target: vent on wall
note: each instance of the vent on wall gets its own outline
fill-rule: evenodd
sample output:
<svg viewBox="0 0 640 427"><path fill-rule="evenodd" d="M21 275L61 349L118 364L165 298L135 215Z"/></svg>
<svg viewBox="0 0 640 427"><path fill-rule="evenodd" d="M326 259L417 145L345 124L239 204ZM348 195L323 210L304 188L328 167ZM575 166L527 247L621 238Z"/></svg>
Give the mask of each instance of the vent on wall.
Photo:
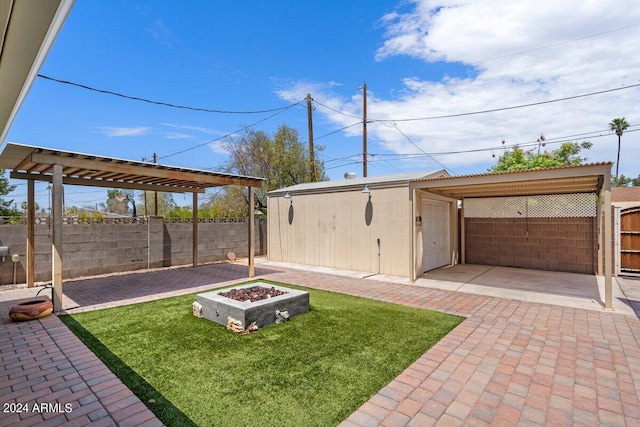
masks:
<svg viewBox="0 0 640 427"><path fill-rule="evenodd" d="M469 198L464 200L464 218L538 218L561 217L595 217L597 198L595 194L589 193L578 193L576 194L565 194L530 196L497 197L479 198Z"/></svg>

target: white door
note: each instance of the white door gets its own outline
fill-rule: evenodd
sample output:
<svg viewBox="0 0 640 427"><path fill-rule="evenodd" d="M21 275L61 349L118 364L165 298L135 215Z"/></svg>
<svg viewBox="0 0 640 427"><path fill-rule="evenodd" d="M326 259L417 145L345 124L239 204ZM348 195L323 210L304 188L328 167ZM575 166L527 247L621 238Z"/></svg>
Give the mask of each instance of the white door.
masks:
<svg viewBox="0 0 640 427"><path fill-rule="evenodd" d="M426 199L422 199L421 205L423 252L423 271L428 271L446 265L450 264L450 212L449 203L430 200Z"/></svg>

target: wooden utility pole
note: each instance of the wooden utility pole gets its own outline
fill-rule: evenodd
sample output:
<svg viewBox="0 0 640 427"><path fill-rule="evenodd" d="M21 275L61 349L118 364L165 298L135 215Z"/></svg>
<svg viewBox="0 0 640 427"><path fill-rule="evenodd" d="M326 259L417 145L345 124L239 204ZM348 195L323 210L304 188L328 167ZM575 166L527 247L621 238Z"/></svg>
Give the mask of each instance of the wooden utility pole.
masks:
<svg viewBox="0 0 640 427"><path fill-rule="evenodd" d="M365 81L362 88L363 90L363 177L367 177L367 86Z"/></svg>
<svg viewBox="0 0 640 427"><path fill-rule="evenodd" d="M308 93L306 98L307 102L308 124L308 134L309 146L310 168L310 182L316 182L315 165L314 156L313 133L312 111L312 107L311 100L312 102L311 94Z"/></svg>
<svg viewBox="0 0 640 427"><path fill-rule="evenodd" d="M154 191L154 200L155 204L154 209L154 215L157 216L158 216L158 192L156 191ZM156 164L157 164L157 154L155 153L153 153L153 163Z"/></svg>

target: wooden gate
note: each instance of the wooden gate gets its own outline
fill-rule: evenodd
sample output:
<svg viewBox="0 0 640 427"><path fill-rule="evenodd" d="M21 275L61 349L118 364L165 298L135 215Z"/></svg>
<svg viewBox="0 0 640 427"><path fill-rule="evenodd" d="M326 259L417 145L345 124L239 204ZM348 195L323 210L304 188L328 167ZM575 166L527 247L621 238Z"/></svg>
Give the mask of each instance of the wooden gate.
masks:
<svg viewBox="0 0 640 427"><path fill-rule="evenodd" d="M620 268L621 272L640 273L640 206L621 210L620 219Z"/></svg>

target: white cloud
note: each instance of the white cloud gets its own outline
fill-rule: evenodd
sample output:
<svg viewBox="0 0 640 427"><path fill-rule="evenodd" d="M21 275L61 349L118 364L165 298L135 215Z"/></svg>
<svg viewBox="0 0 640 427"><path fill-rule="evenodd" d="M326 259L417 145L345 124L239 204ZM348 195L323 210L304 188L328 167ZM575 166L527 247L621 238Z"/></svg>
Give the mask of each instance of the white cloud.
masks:
<svg viewBox="0 0 640 427"><path fill-rule="evenodd" d="M183 133L175 132L164 132L164 137L167 139L192 139L195 138L191 135Z"/></svg>
<svg viewBox="0 0 640 427"><path fill-rule="evenodd" d="M509 144L533 142L541 132L549 139L600 131L607 137L586 136L595 146L585 154L592 161L615 161L617 138L606 130L612 118L624 116L631 125L640 125L640 87L562 102L484 114L430 120L404 121L400 119L449 115L535 103L640 83L640 10L634 0L609 1L605 0L555 2L471 0L448 1L416 0L409 3L410 9L385 15L379 22L386 30L385 39L375 56L378 61L392 62L400 54L428 63L442 62L469 67L474 71L465 78L445 77L437 81L414 75L409 68L403 82L404 90L388 100L371 90L368 95L368 116L371 120L384 119L396 122L373 122L367 130L387 150L398 153L419 153L418 149L401 134L394 125L425 151L432 153L495 147L494 153L499 156L503 137ZM299 82L277 93L285 100L298 100L309 91L333 109L361 117L361 94L346 98L334 94L329 84ZM436 158L457 172L485 168L487 163L494 163L489 152L444 155ZM637 176L640 172L636 163L628 159L640 158L640 135L632 126L622 138L621 173ZM323 108L318 110L326 119L338 126L344 126L356 120ZM576 136L568 140L582 141L583 136ZM360 132L357 126L351 132Z"/></svg>
<svg viewBox="0 0 640 427"><path fill-rule="evenodd" d="M139 136L148 134L153 128L147 127L139 126L137 127L101 127L97 128L97 132L101 133L109 137L122 137Z"/></svg>
<svg viewBox="0 0 640 427"><path fill-rule="evenodd" d="M155 40L159 42L159 43L168 47L174 47L177 43L177 39L175 35L164 23L162 19L158 19L154 21L153 25L149 28L147 30Z"/></svg>
<svg viewBox="0 0 640 427"><path fill-rule="evenodd" d="M187 125L183 124L163 123L161 123L165 126L174 128L178 129L194 131L201 133L216 135L214 134L220 134L220 132L216 130L200 126Z"/></svg>
<svg viewBox="0 0 640 427"><path fill-rule="evenodd" d="M179 129L185 132L164 132L165 137L168 139L203 139L203 134L208 136L206 138L211 139L211 135L215 136L214 140L207 142L203 142L203 146L205 143L214 153L219 154L228 155L229 151L227 150L223 141L228 133L206 127L182 124L170 123L162 123L163 126L176 129ZM223 140L218 140L221 136Z"/></svg>

